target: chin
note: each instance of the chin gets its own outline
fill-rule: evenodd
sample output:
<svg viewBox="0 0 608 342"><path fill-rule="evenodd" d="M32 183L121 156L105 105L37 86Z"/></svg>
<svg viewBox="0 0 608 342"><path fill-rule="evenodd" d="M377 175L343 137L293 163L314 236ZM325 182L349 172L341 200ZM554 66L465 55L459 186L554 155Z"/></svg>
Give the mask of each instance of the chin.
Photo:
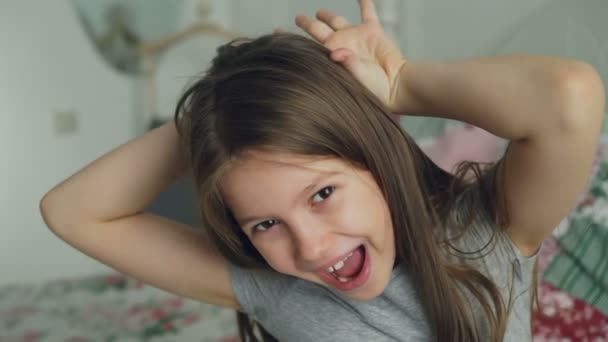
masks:
<svg viewBox="0 0 608 342"><path fill-rule="evenodd" d="M372 279L375 280L371 282L366 287L355 291L349 292L345 292L345 295L350 298L362 301L368 301L373 299L381 295L384 291L388 285L388 279L384 280L385 279Z"/></svg>

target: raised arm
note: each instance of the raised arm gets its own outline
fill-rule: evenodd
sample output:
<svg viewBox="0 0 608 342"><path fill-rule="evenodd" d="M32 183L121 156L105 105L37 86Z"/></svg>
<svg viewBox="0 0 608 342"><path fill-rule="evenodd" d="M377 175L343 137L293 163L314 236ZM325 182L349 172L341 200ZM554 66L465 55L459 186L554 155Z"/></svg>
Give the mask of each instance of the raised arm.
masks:
<svg viewBox="0 0 608 342"><path fill-rule="evenodd" d="M50 190L40 202L41 213L47 225L57 236L84 253L122 272L152 285L180 295L213 304L238 308L230 285L227 262L213 251L193 228L143 211L157 196L177 179L187 173L189 169L181 151L174 123L170 122L107 153Z"/></svg>
<svg viewBox="0 0 608 342"><path fill-rule="evenodd" d="M604 89L601 79L592 67L582 62L542 56L503 56L443 64L433 63L410 63L402 70L395 98L397 108L402 112L422 113L464 121L485 129L494 134L512 140L500 168L497 196L505 196L510 220L508 232L513 240L525 254L532 254L573 207L589 176L597 146L604 110Z"/></svg>

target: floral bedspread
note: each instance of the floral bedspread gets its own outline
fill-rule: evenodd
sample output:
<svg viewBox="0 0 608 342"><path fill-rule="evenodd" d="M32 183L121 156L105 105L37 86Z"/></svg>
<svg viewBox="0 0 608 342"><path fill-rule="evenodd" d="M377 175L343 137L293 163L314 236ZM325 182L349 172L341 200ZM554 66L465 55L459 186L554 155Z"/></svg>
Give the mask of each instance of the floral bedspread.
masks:
<svg viewBox="0 0 608 342"><path fill-rule="evenodd" d="M234 311L178 297L119 274L110 274L98 276L57 281L38 285L0 287L0 342L71 342L104 341L111 342L150 341L166 341L237 342L237 334ZM534 312L533 320L534 342L586 341L593 342L608 341L608 317L589 304L542 280L539 297L541 309ZM545 268L560 250L555 238L545 242L540 257L541 269Z"/></svg>
<svg viewBox="0 0 608 342"><path fill-rule="evenodd" d="M173 295L118 274L110 274L80 279L58 281L36 286L15 286L0 288L0 342L72 342L105 341L109 342L164 341L238 342L234 311L205 304ZM539 301L542 309L535 312L533 322L534 342L586 341L591 342L608 341L608 318L589 304L570 295L545 281L541 281ZM546 265L559 248L553 240L544 245L541 257Z"/></svg>
<svg viewBox="0 0 608 342"><path fill-rule="evenodd" d="M541 280L539 288L539 301L540 307L533 314L533 324L534 342L601 342L608 341L608 317L588 303L551 284L548 280ZM545 270L555 257L561 251L557 239L553 238L546 241L541 252L539 262L540 270Z"/></svg>
<svg viewBox="0 0 608 342"><path fill-rule="evenodd" d="M102 341L106 342L149 341L177 341L236 342L237 331L234 311L209 305L179 297L118 274L110 274L79 279L62 280L38 285L0 287L0 341L5 342L65 341L72 342Z"/></svg>

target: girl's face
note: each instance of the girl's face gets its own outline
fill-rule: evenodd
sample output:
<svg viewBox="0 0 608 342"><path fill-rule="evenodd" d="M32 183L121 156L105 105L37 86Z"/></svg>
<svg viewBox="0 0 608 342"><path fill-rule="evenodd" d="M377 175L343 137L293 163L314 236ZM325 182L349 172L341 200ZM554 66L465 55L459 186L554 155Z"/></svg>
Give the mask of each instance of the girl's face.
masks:
<svg viewBox="0 0 608 342"><path fill-rule="evenodd" d="M351 298L367 300L379 295L387 286L395 260L395 249L393 228L387 203L369 171L358 169L336 158L324 158L260 152L252 152L236 163L223 180L222 193L237 222L266 261L274 270L342 291Z"/></svg>

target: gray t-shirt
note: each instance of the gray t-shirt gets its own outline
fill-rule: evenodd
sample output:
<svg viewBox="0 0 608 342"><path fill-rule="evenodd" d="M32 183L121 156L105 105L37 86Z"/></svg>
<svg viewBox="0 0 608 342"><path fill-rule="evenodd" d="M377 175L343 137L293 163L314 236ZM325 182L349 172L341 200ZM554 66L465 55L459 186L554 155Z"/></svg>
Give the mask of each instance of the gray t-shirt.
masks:
<svg viewBox="0 0 608 342"><path fill-rule="evenodd" d="M280 342L315 341L349 342L356 341L431 341L433 337L421 300L410 273L402 265L394 269L388 286L380 296L368 301L359 301L348 298L337 290L292 277L270 270L247 270L232 265L230 269L233 288L236 296L244 311L257 321ZM494 243L488 246L493 227L476 224L455 246L464 251L477 251L484 256L471 262L476 268L495 282L506 303L513 295L513 303L504 341L514 342L531 341L531 305L532 273L536 257L524 257L504 232L496 232ZM485 335L483 311L477 301L473 301L475 321L479 322L481 330ZM510 295L510 283L514 288Z"/></svg>

